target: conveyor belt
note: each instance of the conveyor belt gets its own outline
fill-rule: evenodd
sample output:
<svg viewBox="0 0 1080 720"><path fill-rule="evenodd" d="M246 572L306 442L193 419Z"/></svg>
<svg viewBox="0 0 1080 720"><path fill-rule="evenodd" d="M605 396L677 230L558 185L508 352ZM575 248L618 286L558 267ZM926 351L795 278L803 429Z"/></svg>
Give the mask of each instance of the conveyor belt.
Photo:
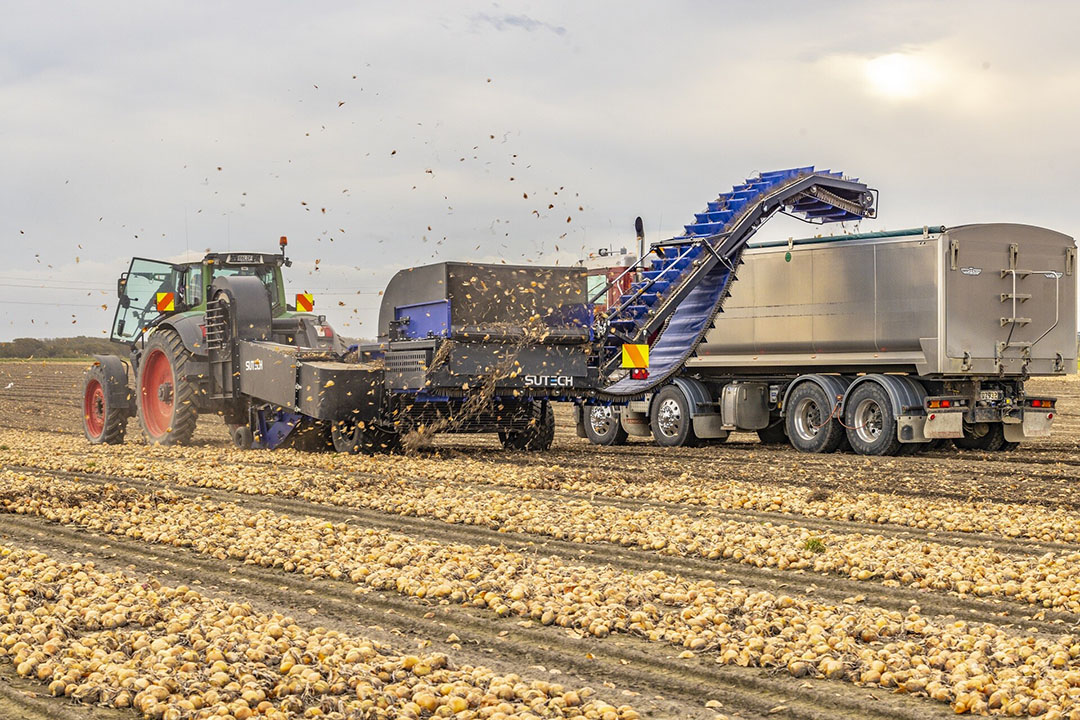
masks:
<svg viewBox="0 0 1080 720"><path fill-rule="evenodd" d="M638 397L662 385L681 370L722 308L748 240L767 219L779 211L802 216L812 222L835 222L875 216L874 195L866 185L836 172L818 171L811 167L763 173L717 198L685 228L687 234L656 245L666 249L652 268L668 269L662 276L654 269L644 272L645 279L629 292L630 298L615 305L605 346L608 351L607 370L612 369L611 353L627 338L640 343L659 330L650 350L649 377L638 381L626 376L596 392L599 398L616 400ZM676 264L676 257L687 258Z"/></svg>
<svg viewBox="0 0 1080 720"><path fill-rule="evenodd" d="M629 375L603 390L604 395L623 396L634 396L642 394L663 383L684 365L690 354L712 322L731 279L731 273L725 266L717 266L697 284L672 316L666 328L651 348L649 354L649 378L644 380L632 380Z"/></svg>

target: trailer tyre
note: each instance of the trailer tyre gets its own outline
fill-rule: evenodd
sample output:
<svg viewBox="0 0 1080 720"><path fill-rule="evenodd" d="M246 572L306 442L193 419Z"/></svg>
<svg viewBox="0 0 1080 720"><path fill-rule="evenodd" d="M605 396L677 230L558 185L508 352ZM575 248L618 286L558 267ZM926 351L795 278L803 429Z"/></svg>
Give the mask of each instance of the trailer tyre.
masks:
<svg viewBox="0 0 1080 720"><path fill-rule="evenodd" d="M115 396L116 388L111 388L109 375L100 363L96 363L84 372L83 387L84 434L91 444L123 444L128 417L128 410L109 400Z"/></svg>
<svg viewBox="0 0 1080 720"><path fill-rule="evenodd" d="M650 419L653 436L658 445L668 447L687 446L691 447L700 443L693 430L691 411L688 400L682 390L676 385L667 385L659 391L653 400Z"/></svg>
<svg viewBox="0 0 1080 720"><path fill-rule="evenodd" d="M1005 440L1003 427L1001 423L977 423L971 426L964 424L964 437L953 440L954 445L959 449L965 450L994 451L1012 451L1020 444Z"/></svg>
<svg viewBox="0 0 1080 720"><path fill-rule="evenodd" d="M847 398L845 404L845 421L847 437L854 451L859 454L883 456L896 455L901 449L902 444L897 437L897 423L890 398L884 388L876 382L866 382L859 385Z"/></svg>
<svg viewBox="0 0 1080 720"><path fill-rule="evenodd" d="M537 401L540 406L539 418L524 430L511 432L499 432L499 437L505 449L521 451L545 451L550 449L554 439L555 425L554 410L549 400Z"/></svg>
<svg viewBox="0 0 1080 720"><path fill-rule="evenodd" d="M845 440L844 430L839 421L833 417L835 402L820 386L813 382L803 382L792 390L788 398L785 425L789 442L799 451L811 453L828 453L836 451Z"/></svg>
<svg viewBox="0 0 1080 720"><path fill-rule="evenodd" d="M597 405L583 407L585 433L591 443L603 446L619 446L627 443L628 433L622 425L619 412L610 406Z"/></svg>
<svg viewBox="0 0 1080 720"><path fill-rule="evenodd" d="M150 444L171 445L183 445L189 443L194 432L197 418L194 387L188 379L188 367L191 354L184 346L178 333L171 329L160 329L152 334L146 346L139 364L136 385L136 397L139 421L145 437Z"/></svg>
<svg viewBox="0 0 1080 720"><path fill-rule="evenodd" d="M780 419L771 425L763 429L757 431L760 443L764 445L776 445L788 443L788 436L784 420Z"/></svg>

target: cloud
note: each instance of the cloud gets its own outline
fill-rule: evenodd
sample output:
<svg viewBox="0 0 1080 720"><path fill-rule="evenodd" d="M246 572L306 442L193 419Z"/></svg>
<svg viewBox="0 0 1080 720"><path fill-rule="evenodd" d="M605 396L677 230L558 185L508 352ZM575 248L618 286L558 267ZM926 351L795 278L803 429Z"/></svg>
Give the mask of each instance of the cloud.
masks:
<svg viewBox="0 0 1080 720"><path fill-rule="evenodd" d="M501 32L510 29L520 29L530 32L541 30L545 30L560 36L566 35L567 29L562 26L538 20L523 14L511 14L491 15L487 13L477 13L472 18L473 23L490 25Z"/></svg>
<svg viewBox="0 0 1080 720"><path fill-rule="evenodd" d="M819 163L863 177L882 192L882 217L864 229L1003 220L1029 222L1077 235L1080 225L1072 211L1073 159L1080 154L1080 60L1071 31L1080 21L1080 5L986 1L978 5L917 2L897 4L826 3L807 16L795 2L750 4L733 14L725 3L631 3L618 13L601 4L556 2L537 12L509 12L487 0L455 0L420 14L398 4L331 1L310 7L272 0L180 9L107 0L57 14L44 4L21 0L0 29L0 158L0 245L6 269L55 283L57 290L0 288L0 338L37 333L41 326L98 336L112 312L17 303L33 293L37 302L91 302L60 291L64 280L94 281L108 293L132 256L171 257L189 250L276 251L279 235L290 237L288 284L343 292L383 285L395 269L443 260L492 260L520 264L583 256L598 248L633 245L633 217L642 215L651 241L674 234L715 195L755 171ZM762 231L768 238L806 232L777 218ZM915 66L889 61L868 76L867 65L892 54L914 59ZM363 308L351 304L340 322L359 322Z"/></svg>

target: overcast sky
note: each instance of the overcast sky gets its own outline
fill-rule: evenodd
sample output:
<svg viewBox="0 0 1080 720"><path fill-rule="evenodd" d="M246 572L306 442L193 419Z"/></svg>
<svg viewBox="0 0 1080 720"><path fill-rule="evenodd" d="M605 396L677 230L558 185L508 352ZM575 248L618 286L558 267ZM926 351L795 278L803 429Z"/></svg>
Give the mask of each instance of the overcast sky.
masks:
<svg viewBox="0 0 1080 720"><path fill-rule="evenodd" d="M755 171L814 164L858 176L881 190L881 218L862 230L991 221L1031 222L1075 236L1080 229L1075 193L1080 145L1080 3L945 2L558 2L528 3L450 2L8 2L0 33L0 338L107 334L115 306L115 280L133 255L165 257L212 248L274 251L280 234L290 237L289 292L308 290L343 335L364 336L375 325L379 292L395 269L447 259L570 263L596 247L631 245L633 218L642 214L650 239L673 235L716 195ZM781 218L765 229L767 238L806 233L806 227Z"/></svg>

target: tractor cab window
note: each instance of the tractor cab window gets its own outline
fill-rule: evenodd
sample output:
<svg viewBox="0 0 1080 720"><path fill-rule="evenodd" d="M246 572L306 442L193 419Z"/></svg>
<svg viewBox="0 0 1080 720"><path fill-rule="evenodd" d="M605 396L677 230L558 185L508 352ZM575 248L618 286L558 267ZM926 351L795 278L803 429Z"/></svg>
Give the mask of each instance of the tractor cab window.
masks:
<svg viewBox="0 0 1080 720"><path fill-rule="evenodd" d="M214 278L224 276L250 276L257 277L267 290L272 306L276 306L279 301L276 279L275 266L271 265L253 265L249 266L229 265L211 265L211 283Z"/></svg>
<svg viewBox="0 0 1080 720"><path fill-rule="evenodd" d="M202 282L203 274L202 266L190 266L187 271L185 281L184 304L188 307L198 307L203 301L203 286Z"/></svg>
<svg viewBox="0 0 1080 720"><path fill-rule="evenodd" d="M181 301L178 293L182 270L168 262L136 258L132 262L125 280L119 290L118 305L111 336L112 340L127 343L134 342L144 329L164 314L178 308Z"/></svg>

